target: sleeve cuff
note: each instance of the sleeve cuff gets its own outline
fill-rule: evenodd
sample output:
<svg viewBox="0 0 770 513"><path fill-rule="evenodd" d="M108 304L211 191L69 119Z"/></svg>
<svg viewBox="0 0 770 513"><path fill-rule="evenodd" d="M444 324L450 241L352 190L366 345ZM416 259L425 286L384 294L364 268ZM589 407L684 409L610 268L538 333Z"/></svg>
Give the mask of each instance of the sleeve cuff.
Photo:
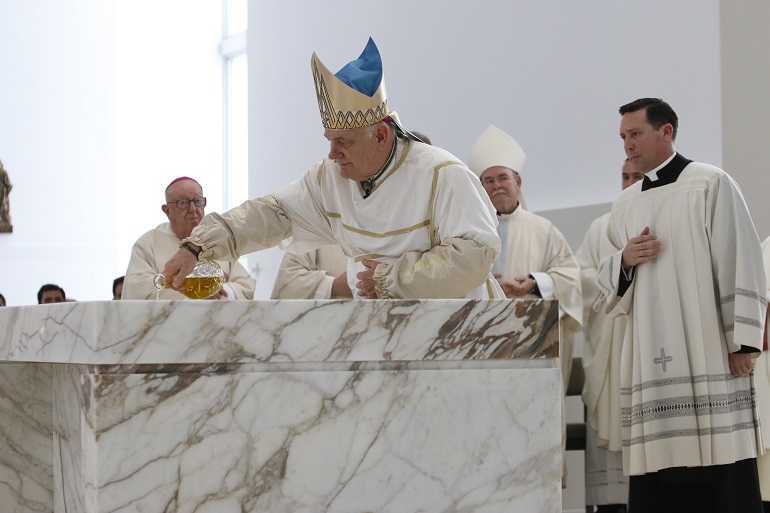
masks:
<svg viewBox="0 0 770 513"><path fill-rule="evenodd" d="M554 299L554 290L553 281L547 273L537 272L530 275L535 281L538 289L540 293L540 297L544 299Z"/></svg>
<svg viewBox="0 0 770 513"><path fill-rule="evenodd" d="M332 286L334 281L333 277L327 275L318 285L313 296L313 299L330 299L331 297Z"/></svg>

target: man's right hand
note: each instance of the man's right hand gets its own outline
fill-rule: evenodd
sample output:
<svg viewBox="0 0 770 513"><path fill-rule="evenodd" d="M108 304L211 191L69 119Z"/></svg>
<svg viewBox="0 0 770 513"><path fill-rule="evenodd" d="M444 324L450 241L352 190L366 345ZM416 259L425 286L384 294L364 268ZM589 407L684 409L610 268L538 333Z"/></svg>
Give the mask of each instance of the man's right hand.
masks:
<svg viewBox="0 0 770 513"><path fill-rule="evenodd" d="M645 227L639 236L634 237L629 240L622 253L622 263L624 270L629 271L627 270L641 263L652 261L656 259L661 249L661 242L657 240L657 236L650 233L649 227Z"/></svg>
<svg viewBox="0 0 770 513"><path fill-rule="evenodd" d="M176 254L165 264L162 274L167 278L174 277L174 281L170 288L180 291L183 280L194 268L197 263L195 256L188 249L180 248Z"/></svg>

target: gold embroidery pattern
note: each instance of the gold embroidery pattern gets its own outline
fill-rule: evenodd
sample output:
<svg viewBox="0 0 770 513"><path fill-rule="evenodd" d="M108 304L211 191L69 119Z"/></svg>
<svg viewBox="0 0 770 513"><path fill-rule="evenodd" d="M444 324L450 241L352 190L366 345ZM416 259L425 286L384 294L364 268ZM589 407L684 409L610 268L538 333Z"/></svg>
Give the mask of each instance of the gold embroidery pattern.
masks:
<svg viewBox="0 0 770 513"><path fill-rule="evenodd" d="M316 92L322 123L325 128L344 130L357 128L372 125L380 121L388 115L387 98L378 106L367 109L364 111L347 111L337 110L332 101L322 75L318 70L317 64L314 62L312 68Z"/></svg>
<svg viewBox="0 0 770 513"><path fill-rule="evenodd" d="M372 125L382 120L387 114L387 100L379 106L373 109L368 109L365 111L340 111L336 112L336 118L333 122L329 121L332 117L327 113L321 112L322 119L324 123L324 128L338 129L342 130L347 129L352 129Z"/></svg>

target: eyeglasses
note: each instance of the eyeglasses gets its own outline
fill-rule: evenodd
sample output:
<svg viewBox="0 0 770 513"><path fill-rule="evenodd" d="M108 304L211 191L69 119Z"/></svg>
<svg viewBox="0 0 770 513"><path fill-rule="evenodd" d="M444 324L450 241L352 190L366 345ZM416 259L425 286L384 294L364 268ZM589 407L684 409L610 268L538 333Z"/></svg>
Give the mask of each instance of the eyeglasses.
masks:
<svg viewBox="0 0 770 513"><path fill-rule="evenodd" d="M207 202L206 197L198 197L190 199L181 199L171 202L167 202L168 205L174 204L179 209L187 209L191 203L196 207L200 208L206 206Z"/></svg>

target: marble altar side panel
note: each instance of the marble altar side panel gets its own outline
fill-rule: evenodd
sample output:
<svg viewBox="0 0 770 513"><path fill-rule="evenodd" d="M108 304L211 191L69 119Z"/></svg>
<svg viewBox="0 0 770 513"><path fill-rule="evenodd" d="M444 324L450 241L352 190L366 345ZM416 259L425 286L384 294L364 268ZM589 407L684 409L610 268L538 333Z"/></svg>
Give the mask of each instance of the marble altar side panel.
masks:
<svg viewBox="0 0 770 513"><path fill-rule="evenodd" d="M81 378L86 367L77 365L53 365L53 401L54 491L54 512L81 513L93 510L95 499L93 491L86 488L86 482L84 478L93 468L92 462L87 456L93 453L93 437L88 435L88 425L83 420L91 405L88 402L87 380Z"/></svg>
<svg viewBox="0 0 770 513"><path fill-rule="evenodd" d="M560 418L560 372L556 369L467 369L463 370L274 372L222 374L92 374L83 376L88 427L81 432L92 440L83 444L83 458L94 463L83 467L86 486L95 492L95 503L87 504L86 512L271 512L441 512L470 511L488 513L516 511L557 513L561 509Z"/></svg>
<svg viewBox="0 0 770 513"><path fill-rule="evenodd" d="M14 513L53 512L53 505L52 386L52 365L0 363L0 511Z"/></svg>

